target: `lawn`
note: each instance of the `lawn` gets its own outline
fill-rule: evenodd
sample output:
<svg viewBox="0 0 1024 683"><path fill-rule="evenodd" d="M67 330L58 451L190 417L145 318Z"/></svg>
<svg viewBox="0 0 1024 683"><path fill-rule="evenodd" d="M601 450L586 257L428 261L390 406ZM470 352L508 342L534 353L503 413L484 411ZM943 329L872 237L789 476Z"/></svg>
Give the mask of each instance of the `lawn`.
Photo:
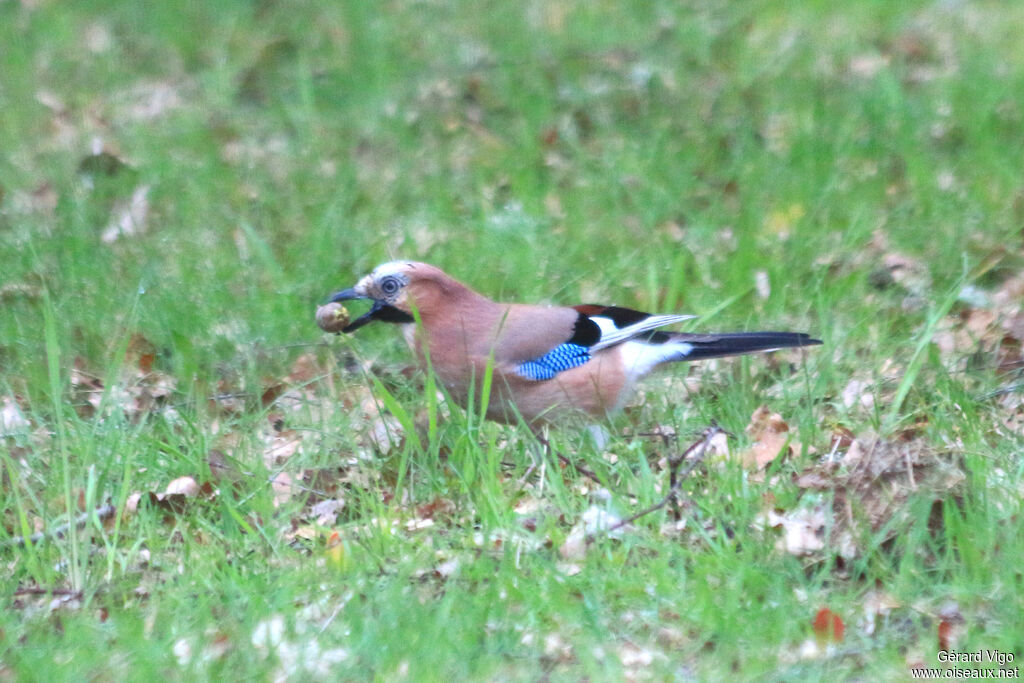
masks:
<svg viewBox="0 0 1024 683"><path fill-rule="evenodd" d="M428 680L905 679L914 668L992 668L998 663L943 663L939 651L1024 656L1024 535L1019 533L1024 452L1024 5L1006 2L493 2L151 2L0 0L0 548L0 676L7 680ZM371 325L348 337L323 334L313 322L317 303L392 258L429 261L495 299L563 304L598 302L699 316L686 330L803 330L823 340L822 347L670 367L643 383L602 447L573 426L549 433L555 450L596 473L599 484L540 449L527 428L497 426L445 401L390 325ZM670 462L713 424L725 430L682 484L682 505L653 512L614 532L607 526L661 500L668 488Z"/></svg>

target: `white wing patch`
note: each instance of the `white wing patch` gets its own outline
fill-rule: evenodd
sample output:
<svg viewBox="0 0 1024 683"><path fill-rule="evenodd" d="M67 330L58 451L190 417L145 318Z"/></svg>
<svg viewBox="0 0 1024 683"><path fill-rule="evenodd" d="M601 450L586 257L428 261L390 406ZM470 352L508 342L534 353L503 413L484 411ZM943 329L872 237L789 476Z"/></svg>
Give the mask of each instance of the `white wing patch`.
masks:
<svg viewBox="0 0 1024 683"><path fill-rule="evenodd" d="M658 365L667 362L684 360L693 349L693 344L681 341L670 341L659 344L648 343L640 341L628 341L621 345L621 356L628 381L634 382L647 374Z"/></svg>
<svg viewBox="0 0 1024 683"><path fill-rule="evenodd" d="M590 347L592 352L615 345L632 338L644 332L653 330L663 326L694 318L694 315L677 315L652 315L636 323L620 328L616 327L614 322L609 318L598 315L589 316L591 320L598 325L601 330L601 338L597 343Z"/></svg>
<svg viewBox="0 0 1024 683"><path fill-rule="evenodd" d="M659 365L667 362L684 360L693 351L693 344L681 341L669 341L659 344L650 343L643 341L636 340L623 343L617 347L621 359L626 381L622 390L619 395L619 401L614 410L620 410L624 407L632 393L632 389L638 381Z"/></svg>

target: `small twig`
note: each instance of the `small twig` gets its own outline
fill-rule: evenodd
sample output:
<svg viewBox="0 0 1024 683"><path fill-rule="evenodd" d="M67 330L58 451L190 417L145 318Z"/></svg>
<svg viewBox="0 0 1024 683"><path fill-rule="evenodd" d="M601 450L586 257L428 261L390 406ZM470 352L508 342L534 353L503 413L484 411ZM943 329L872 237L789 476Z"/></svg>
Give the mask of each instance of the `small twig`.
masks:
<svg viewBox="0 0 1024 683"><path fill-rule="evenodd" d="M712 426L705 431L699 440L694 443L682 454L670 459L670 487L668 493L660 501L649 507L598 532L587 534L586 543L591 543L596 537L598 533L611 533L634 522L644 516L663 508L676 499L682 484L702 462L713 437L723 431L717 426ZM681 467L686 460L690 460L686 467Z"/></svg>
<svg viewBox="0 0 1024 683"><path fill-rule="evenodd" d="M578 464L564 455L554 448L548 440L538 433L533 434L548 453L556 455L559 460L564 464L572 467L580 474L590 479L599 485L604 486L604 485L595 473L582 465Z"/></svg>
<svg viewBox="0 0 1024 683"><path fill-rule="evenodd" d="M669 447L674 443L678 443L678 436L674 431L668 432L657 429L655 431L643 432L624 433L623 438L641 438L660 439L665 447Z"/></svg>
<svg viewBox="0 0 1024 683"><path fill-rule="evenodd" d="M678 520L681 516L678 509L680 488L683 481L691 474L693 470L703 459L712 439L718 434L723 434L730 438L734 436L714 423L703 432L700 440L691 445L684 453L673 456L669 459L670 483L669 495L676 504L676 513L674 517ZM684 471L680 473L680 466L697 447L702 447L700 451L695 457L695 461Z"/></svg>
<svg viewBox="0 0 1024 683"><path fill-rule="evenodd" d="M909 449L904 449L903 455L906 468L910 490L917 490L917 486L915 480L913 472L913 464L911 460Z"/></svg>
<svg viewBox="0 0 1024 683"><path fill-rule="evenodd" d="M112 517L116 512L116 507L110 504L106 504L94 510L82 513L73 520L74 527L80 529L85 527L94 514L101 521ZM34 545L38 544L48 538L60 539L64 537L72 524L64 523L48 531L38 532L29 537L28 542ZM24 536L18 536L9 540L6 545L18 547L24 547L26 543Z"/></svg>
<svg viewBox="0 0 1024 683"><path fill-rule="evenodd" d="M83 594L81 590L56 588L24 587L26 588L18 588L13 594L14 597L27 596L67 596L75 598L81 598Z"/></svg>
<svg viewBox="0 0 1024 683"><path fill-rule="evenodd" d="M978 401L985 401L1005 395L1018 392L1024 390L1024 383L1019 383L1017 384L1009 385L984 394L978 397Z"/></svg>

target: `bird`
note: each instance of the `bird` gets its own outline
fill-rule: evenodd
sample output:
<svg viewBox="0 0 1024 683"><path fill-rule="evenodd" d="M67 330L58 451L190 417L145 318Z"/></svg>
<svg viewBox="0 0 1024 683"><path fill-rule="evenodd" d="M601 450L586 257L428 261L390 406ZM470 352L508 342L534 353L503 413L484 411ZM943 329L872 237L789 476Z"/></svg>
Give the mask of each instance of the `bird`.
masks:
<svg viewBox="0 0 1024 683"><path fill-rule="evenodd" d="M638 381L657 367L677 361L690 361L822 344L805 333L768 331L707 334L665 331L660 329L696 317L683 314L651 314L620 306L591 304L561 306L502 303L484 296L433 265L412 261L389 261L378 266L351 287L331 294L328 305L354 300L371 300L370 311L347 323L339 332L349 334L374 321L397 324L422 365L429 365L454 401L467 407L490 372L491 388L485 417L504 424L526 423L533 431L580 416L592 423L623 409Z"/></svg>

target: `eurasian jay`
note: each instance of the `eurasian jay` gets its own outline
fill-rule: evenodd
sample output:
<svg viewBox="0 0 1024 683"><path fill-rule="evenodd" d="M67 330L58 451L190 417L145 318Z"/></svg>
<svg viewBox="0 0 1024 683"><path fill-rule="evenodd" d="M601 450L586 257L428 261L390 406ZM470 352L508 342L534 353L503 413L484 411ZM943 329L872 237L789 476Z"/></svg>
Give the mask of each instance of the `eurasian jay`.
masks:
<svg viewBox="0 0 1024 683"><path fill-rule="evenodd" d="M363 298L373 301L370 310L340 330L348 334L374 320L398 324L423 365L428 361L452 398L465 405L474 386L478 392L486 372L492 372L492 391L486 417L509 424L525 420L533 429L573 414L599 419L623 407L637 381L661 364L821 344L806 334L790 332L752 332L701 334L658 331L662 327L695 317L687 315L654 315L616 306L584 305L569 307L499 303L481 295L434 266L423 263L398 261L381 264L353 287L331 295L331 303Z"/></svg>

